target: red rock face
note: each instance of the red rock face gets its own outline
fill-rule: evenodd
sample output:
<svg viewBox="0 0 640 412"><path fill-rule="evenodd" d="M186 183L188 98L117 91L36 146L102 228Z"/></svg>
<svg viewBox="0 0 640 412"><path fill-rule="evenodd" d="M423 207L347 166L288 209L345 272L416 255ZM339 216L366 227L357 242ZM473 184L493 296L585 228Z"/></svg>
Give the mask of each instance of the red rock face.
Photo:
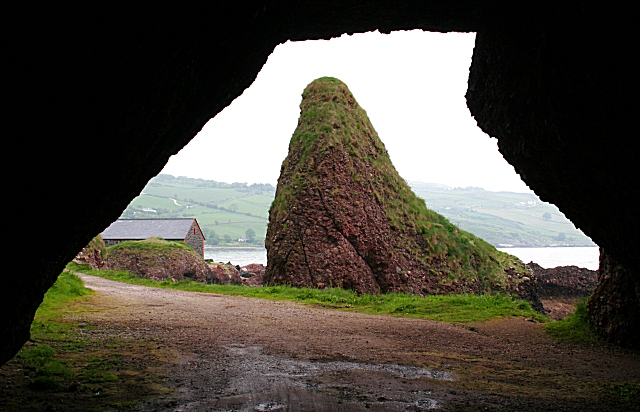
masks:
<svg viewBox="0 0 640 412"><path fill-rule="evenodd" d="M301 191L289 206L288 214L284 220L270 224L268 253L267 280L274 283L289 283L294 286L309 286L323 288L333 286L356 290L362 293L377 293L392 290L419 291L430 286L426 279L426 274L400 246L396 240L399 230L392 229L384 212L376 201L371 189L351 180L351 174L344 170L349 163L345 159L348 155L338 149L333 149L326 154L317 168L318 181L316 186ZM425 283L417 282L424 278Z"/></svg>
<svg viewBox="0 0 640 412"><path fill-rule="evenodd" d="M500 252L480 239L455 227L443 217L427 209L422 199L417 198L394 168L382 143L366 115L346 86L336 79L324 78L311 83L304 92L299 123L290 143L289 153L282 166L275 199L270 211L270 220L266 240L268 263L264 279L264 284L287 284L299 287L341 287L362 293L399 292L422 294L465 292L476 293L491 290L520 291L532 277L530 271L515 258Z"/></svg>
<svg viewBox="0 0 640 412"><path fill-rule="evenodd" d="M546 269L535 263L531 262L526 265L536 274L538 285L538 293L542 298L555 297L587 297L593 293L597 284L598 272L584 268L580 268L576 266L562 266Z"/></svg>
<svg viewBox="0 0 640 412"><path fill-rule="evenodd" d="M240 276L244 285L251 286L263 286L263 280L266 268L261 264L254 264L249 264L240 268L241 270Z"/></svg>
<svg viewBox="0 0 640 412"><path fill-rule="evenodd" d="M188 278L198 282L206 283L211 281L211 273L204 260L194 253L183 251L177 251L170 254L158 255L147 253L133 252L126 250L116 250L109 253L105 263L104 268L108 270L127 270L143 278L158 280L164 280L168 279L181 280Z"/></svg>
<svg viewBox="0 0 640 412"><path fill-rule="evenodd" d="M243 283L238 270L236 267L228 263L218 263L214 262L208 264L208 267L213 276L218 280L212 283L214 283L239 285Z"/></svg>
<svg viewBox="0 0 640 412"><path fill-rule="evenodd" d="M104 262L102 258L100 250L98 250L90 246L85 246L82 250L72 261L76 263L81 265L85 264L89 265L93 269L100 269L104 266Z"/></svg>
<svg viewBox="0 0 640 412"><path fill-rule="evenodd" d="M91 240L81 251L73 260L75 263L83 265L85 264L89 265L93 269L101 269L104 265L103 256L106 255L106 248L103 240L100 234Z"/></svg>

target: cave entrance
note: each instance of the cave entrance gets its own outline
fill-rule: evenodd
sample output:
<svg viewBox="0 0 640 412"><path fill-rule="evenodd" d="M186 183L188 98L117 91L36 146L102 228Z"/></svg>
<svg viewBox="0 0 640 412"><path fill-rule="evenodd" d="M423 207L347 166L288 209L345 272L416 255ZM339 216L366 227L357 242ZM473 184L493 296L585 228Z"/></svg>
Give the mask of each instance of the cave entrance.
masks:
<svg viewBox="0 0 640 412"><path fill-rule="evenodd" d="M386 33L373 32L345 35L335 39L283 43L275 49L252 85L206 125L198 135L176 155L172 156L162 173L225 182L267 183L276 186L282 162L287 154L289 141L298 121L302 91L314 79L325 76L335 77L345 82L369 117L386 147L398 172L406 181L431 183L450 188L481 188L488 191L504 191L531 195L518 198L505 198L501 200L511 212L529 214L510 221L514 228L503 235L490 234L486 231L473 231L468 223L469 213L478 212L488 219L505 219L507 211L486 211L480 203L431 204L426 191L418 194L427 200L428 206L449 218L454 223L496 245L531 247L537 244L534 233L523 233L516 227L531 217L545 234L545 246L556 244L583 246L594 245L556 208L536 208L540 202L498 151L497 140L489 137L478 127L467 106L465 97L475 40L475 33L437 33L415 30ZM245 236L245 231L251 229L256 239L265 239L266 223L257 226L244 216L247 225L228 230L235 215L200 221L208 238L215 232L224 244L225 234L234 240ZM587 263L576 260L557 261L562 264L574 264L597 269L598 254L596 249L585 252ZM219 205L235 212L244 211L242 201L230 201ZM257 260L250 263L267 263L265 254ZM210 256L226 263L231 258ZM449 206L457 206L461 211L451 211ZM527 254L526 261L535 260Z"/></svg>

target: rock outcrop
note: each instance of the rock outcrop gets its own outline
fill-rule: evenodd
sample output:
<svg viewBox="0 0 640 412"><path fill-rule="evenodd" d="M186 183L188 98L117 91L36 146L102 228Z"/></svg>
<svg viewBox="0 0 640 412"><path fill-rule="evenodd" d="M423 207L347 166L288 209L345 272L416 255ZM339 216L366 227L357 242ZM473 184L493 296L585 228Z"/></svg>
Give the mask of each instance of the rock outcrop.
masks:
<svg viewBox="0 0 640 412"><path fill-rule="evenodd" d="M471 234L460 230L440 215L427 209L424 201L415 195L393 167L389 156L367 116L345 84L335 78L322 78L311 83L304 92L298 126L291 139L288 155L282 166L275 199L271 207L266 242L268 258L264 283L325 288L333 286L352 289L360 293L403 292L416 294L479 293L490 291L505 291L523 295L530 300L536 301L535 291L533 275L517 258L498 251L492 246Z"/></svg>
<svg viewBox="0 0 640 412"><path fill-rule="evenodd" d="M113 270L125 270L144 278L156 280L180 280L189 279L204 283L219 283L217 277L212 276L210 269L201 257L193 249L181 242L173 242L157 239L149 239L142 241L128 241L109 247L107 258L104 263L104 269Z"/></svg>
<svg viewBox="0 0 640 412"><path fill-rule="evenodd" d="M575 266L562 266L546 269L533 262L526 264L536 275L538 287L538 293L541 298L560 297L572 298L579 297L587 297L591 295L595 289L599 272Z"/></svg>
<svg viewBox="0 0 640 412"><path fill-rule="evenodd" d="M83 248L80 252L73 260L73 262L83 265L89 265L93 269L101 269L104 265L104 260L107 255L106 247L101 235L99 234L90 241L88 245Z"/></svg>
<svg viewBox="0 0 640 412"><path fill-rule="evenodd" d="M240 275L242 279L243 284L250 286L263 286L263 280L266 269L264 265L260 264L253 263L240 267Z"/></svg>
<svg viewBox="0 0 640 412"><path fill-rule="evenodd" d="M626 267L601 248L600 255L600 261L597 287L587 304L588 315L589 319L601 336L611 342L621 346L639 348L640 344L639 338L640 332L640 280Z"/></svg>
<svg viewBox="0 0 640 412"><path fill-rule="evenodd" d="M230 263L212 262L207 264L212 274L219 281L214 283L239 285L243 284L239 269L235 266Z"/></svg>

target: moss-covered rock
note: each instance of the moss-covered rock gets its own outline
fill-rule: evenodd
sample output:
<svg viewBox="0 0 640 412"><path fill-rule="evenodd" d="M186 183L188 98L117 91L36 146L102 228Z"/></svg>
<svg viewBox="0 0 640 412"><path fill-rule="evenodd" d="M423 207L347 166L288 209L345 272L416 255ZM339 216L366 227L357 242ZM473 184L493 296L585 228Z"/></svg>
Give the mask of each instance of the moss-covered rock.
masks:
<svg viewBox="0 0 640 412"><path fill-rule="evenodd" d="M75 263L82 264L88 264L93 269L101 269L104 265L104 260L107 255L107 250L101 235L99 233L81 251L73 260Z"/></svg>
<svg viewBox="0 0 640 412"><path fill-rule="evenodd" d="M126 270L144 278L159 280L171 279L176 280L190 279L195 281L209 283L219 283L217 279L211 272L208 266L199 254L183 242L175 242L154 238L140 241L126 241L107 248L107 257L104 268L111 270Z"/></svg>
<svg viewBox="0 0 640 412"><path fill-rule="evenodd" d="M419 294L434 294L468 292L510 291L536 301L537 297L525 296L535 292L535 281L530 271L515 257L499 251L481 239L456 227L440 215L428 209L424 201L416 196L395 169L384 146L367 116L345 84L334 78L321 78L308 85L303 94L298 125L291 139L288 155L282 166L275 199L271 207L266 242L268 261L264 284L289 284L297 286L325 287L339 286L363 293L400 292Z"/></svg>

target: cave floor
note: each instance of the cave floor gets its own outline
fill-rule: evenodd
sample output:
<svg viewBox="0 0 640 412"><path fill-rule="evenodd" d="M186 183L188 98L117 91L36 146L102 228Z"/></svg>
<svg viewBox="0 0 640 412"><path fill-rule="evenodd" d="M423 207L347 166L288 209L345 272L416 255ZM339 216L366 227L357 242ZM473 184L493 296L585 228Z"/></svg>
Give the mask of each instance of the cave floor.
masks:
<svg viewBox="0 0 640 412"><path fill-rule="evenodd" d="M82 275L87 286L96 291L85 310L71 319L83 326L82 333L104 342L116 338L127 343L127 357L136 361L118 373L118 381L127 387L117 390L106 384L101 394L63 391L43 394L31 390L20 382L20 373L13 360L2 368L3 387L0 396L9 397L28 410L251 411L416 411L436 409L446 411L538 411L542 410L577 411L640 410L636 402L640 379L640 353L599 344L587 347L555 342L544 333L542 325L522 318L506 319L458 326L430 321L343 312L282 301L272 301L140 287Z"/></svg>

